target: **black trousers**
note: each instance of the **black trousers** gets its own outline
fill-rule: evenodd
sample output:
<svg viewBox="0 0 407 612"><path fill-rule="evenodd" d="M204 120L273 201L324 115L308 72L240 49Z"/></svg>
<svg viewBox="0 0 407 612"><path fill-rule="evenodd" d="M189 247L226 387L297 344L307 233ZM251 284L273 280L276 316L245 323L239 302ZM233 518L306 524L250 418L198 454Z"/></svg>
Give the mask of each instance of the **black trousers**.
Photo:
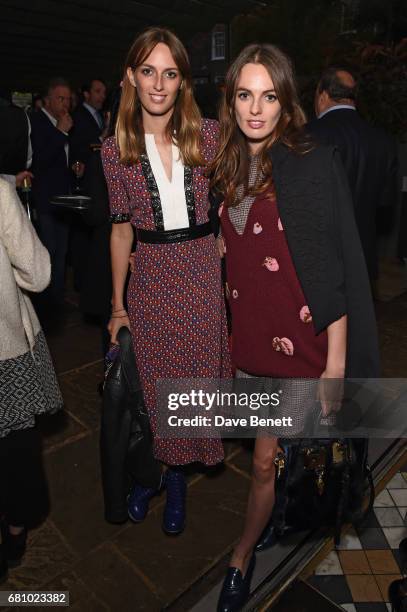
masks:
<svg viewBox="0 0 407 612"><path fill-rule="evenodd" d="M13 432L4 438L0 438L0 515L3 515L8 523L15 526L23 526L32 527L40 523L46 516L49 510L49 503L48 488L42 461L42 443L40 434L37 428L30 428Z"/></svg>
<svg viewBox="0 0 407 612"><path fill-rule="evenodd" d="M38 212L37 226L39 236L49 253L51 262L51 283L45 290L41 297L47 305L50 301L54 304L61 305L64 299L65 279L65 273L70 227L70 218L66 211L56 211L56 213L48 213Z"/></svg>

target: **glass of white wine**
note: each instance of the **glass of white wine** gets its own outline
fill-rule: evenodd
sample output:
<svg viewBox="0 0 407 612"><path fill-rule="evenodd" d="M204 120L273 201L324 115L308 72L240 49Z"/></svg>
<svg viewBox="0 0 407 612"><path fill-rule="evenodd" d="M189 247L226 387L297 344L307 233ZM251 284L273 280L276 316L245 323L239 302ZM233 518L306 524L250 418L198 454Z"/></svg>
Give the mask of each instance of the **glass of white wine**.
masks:
<svg viewBox="0 0 407 612"><path fill-rule="evenodd" d="M80 184L80 180L82 172L82 163L78 160L77 160L73 162L72 167L73 172L75 176L75 181L73 190L75 194L78 194L81 190Z"/></svg>

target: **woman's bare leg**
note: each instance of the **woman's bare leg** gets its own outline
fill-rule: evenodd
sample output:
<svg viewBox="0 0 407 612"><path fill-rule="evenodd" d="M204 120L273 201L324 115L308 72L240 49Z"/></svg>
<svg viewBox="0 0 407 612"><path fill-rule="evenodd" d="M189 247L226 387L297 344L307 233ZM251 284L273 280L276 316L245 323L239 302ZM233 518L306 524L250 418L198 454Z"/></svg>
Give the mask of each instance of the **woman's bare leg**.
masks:
<svg viewBox="0 0 407 612"><path fill-rule="evenodd" d="M260 437L256 439L253 459L252 478L243 533L234 551L229 565L240 569L244 576L254 548L270 517L273 508L275 496L274 490L275 472L274 460L278 449L278 439L273 437Z"/></svg>

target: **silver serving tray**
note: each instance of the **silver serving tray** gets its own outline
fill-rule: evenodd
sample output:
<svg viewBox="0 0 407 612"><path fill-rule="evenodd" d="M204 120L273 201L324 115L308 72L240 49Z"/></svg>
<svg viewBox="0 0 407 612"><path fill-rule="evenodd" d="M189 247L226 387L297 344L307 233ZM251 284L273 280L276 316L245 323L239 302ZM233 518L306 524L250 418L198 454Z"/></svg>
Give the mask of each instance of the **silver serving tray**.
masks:
<svg viewBox="0 0 407 612"><path fill-rule="evenodd" d="M73 210L83 211L88 209L91 198L87 196L83 195L62 195L60 196L55 196L51 198L50 203L55 206L59 208L63 208Z"/></svg>

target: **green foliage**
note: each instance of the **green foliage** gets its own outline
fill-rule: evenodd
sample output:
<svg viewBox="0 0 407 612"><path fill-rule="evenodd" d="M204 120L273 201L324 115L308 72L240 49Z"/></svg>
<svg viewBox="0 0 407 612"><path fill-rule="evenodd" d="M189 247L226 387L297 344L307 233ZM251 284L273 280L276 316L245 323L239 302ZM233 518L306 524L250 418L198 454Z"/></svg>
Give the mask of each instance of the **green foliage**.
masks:
<svg viewBox="0 0 407 612"><path fill-rule="evenodd" d="M361 110L366 118L373 123L382 126L390 132L403 137L407 134L407 37L397 44L383 45L373 44L364 41L355 43L353 48L349 53L347 57L348 62L356 68L359 74L360 90L359 102Z"/></svg>

